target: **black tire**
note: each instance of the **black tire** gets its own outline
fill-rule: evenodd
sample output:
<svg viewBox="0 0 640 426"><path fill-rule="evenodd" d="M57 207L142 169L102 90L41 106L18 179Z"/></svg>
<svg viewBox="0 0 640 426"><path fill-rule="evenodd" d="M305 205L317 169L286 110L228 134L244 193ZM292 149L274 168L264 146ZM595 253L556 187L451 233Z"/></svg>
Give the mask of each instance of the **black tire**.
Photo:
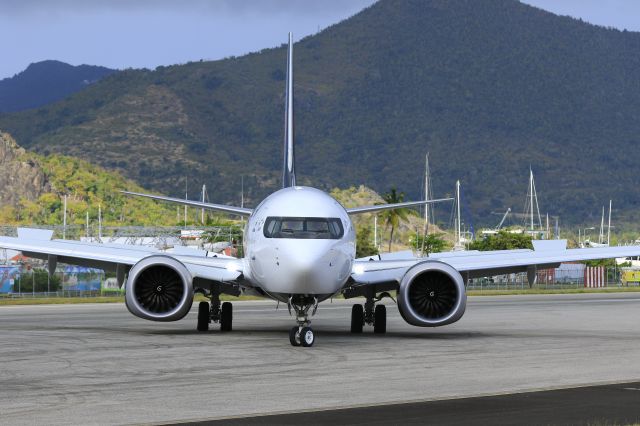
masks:
<svg viewBox="0 0 640 426"><path fill-rule="evenodd" d="M232 325L233 313L232 304L229 302L225 302L222 304L220 318L221 331L232 331Z"/></svg>
<svg viewBox="0 0 640 426"><path fill-rule="evenodd" d="M374 333L378 334L382 334L386 333L386 305L376 305L374 313Z"/></svg>
<svg viewBox="0 0 640 426"><path fill-rule="evenodd" d="M210 317L210 308L208 302L200 302L198 307L197 330L201 332L208 331L209 327Z"/></svg>
<svg viewBox="0 0 640 426"><path fill-rule="evenodd" d="M291 345L296 347L301 345L298 333L299 329L297 326L290 329L289 333L289 337Z"/></svg>
<svg viewBox="0 0 640 426"><path fill-rule="evenodd" d="M351 321L351 333L363 333L364 317L364 312L363 305L357 304L352 306Z"/></svg>
<svg viewBox="0 0 640 426"><path fill-rule="evenodd" d="M300 332L300 337L299 335L300 342L303 347L312 347L315 341L315 336L313 330L309 327L303 327L301 331Z"/></svg>

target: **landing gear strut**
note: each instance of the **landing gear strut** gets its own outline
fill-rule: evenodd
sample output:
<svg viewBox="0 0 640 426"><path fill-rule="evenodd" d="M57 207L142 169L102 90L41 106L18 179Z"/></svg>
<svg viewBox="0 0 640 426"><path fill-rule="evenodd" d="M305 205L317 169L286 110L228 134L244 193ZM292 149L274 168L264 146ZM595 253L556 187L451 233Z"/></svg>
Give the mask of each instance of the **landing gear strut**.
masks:
<svg viewBox="0 0 640 426"><path fill-rule="evenodd" d="M379 334L384 334L386 331L386 306L381 304L376 305L382 298L387 297L394 299L386 292L381 293L376 299L374 292L369 292L366 296L366 300L364 306L360 304L353 305L351 317L351 333L362 333L364 324L373 325L374 333Z"/></svg>
<svg viewBox="0 0 640 426"><path fill-rule="evenodd" d="M219 297L219 293L212 292L211 294L205 294L205 297L210 298L211 302L200 302L198 306L198 310L197 331L208 331L210 322L219 323L221 331L232 331L233 308L230 302L221 303Z"/></svg>
<svg viewBox="0 0 640 426"><path fill-rule="evenodd" d="M309 311L312 307L311 317L315 314L318 304L317 298L304 296L293 296L289 298L288 305L290 315L292 308L295 312L296 316L296 321L298 325L292 328L289 333L290 342L293 346L312 347L315 341L315 335L310 325L311 321L309 319Z"/></svg>

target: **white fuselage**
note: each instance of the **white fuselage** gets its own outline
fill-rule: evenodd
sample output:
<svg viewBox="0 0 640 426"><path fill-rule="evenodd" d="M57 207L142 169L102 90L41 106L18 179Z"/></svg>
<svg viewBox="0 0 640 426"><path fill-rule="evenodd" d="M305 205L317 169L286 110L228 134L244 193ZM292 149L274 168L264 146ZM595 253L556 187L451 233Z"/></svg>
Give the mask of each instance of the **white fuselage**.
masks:
<svg viewBox="0 0 640 426"><path fill-rule="evenodd" d="M282 189L268 196L253 212L249 218L245 230L244 246L245 254L245 278L274 298L284 300L291 295L311 295L322 299L334 294L341 289L349 278L355 255L355 232L352 221L343 206L326 193L314 188L297 186ZM328 233L321 230L329 223L333 233Z"/></svg>

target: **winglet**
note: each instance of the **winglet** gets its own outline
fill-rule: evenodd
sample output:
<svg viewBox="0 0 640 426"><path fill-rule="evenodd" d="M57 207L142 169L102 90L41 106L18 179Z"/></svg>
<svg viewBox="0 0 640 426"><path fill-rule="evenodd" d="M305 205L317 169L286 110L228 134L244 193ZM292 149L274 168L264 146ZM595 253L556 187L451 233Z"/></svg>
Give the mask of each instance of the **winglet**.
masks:
<svg viewBox="0 0 640 426"><path fill-rule="evenodd" d="M19 238L30 240L38 240L47 241L51 240L54 232L53 230L41 229L29 228L25 228L19 227L17 230L18 239Z"/></svg>
<svg viewBox="0 0 640 426"><path fill-rule="evenodd" d="M294 143L294 128L293 105L293 44L292 33L290 32L288 38L287 70L286 75L285 108L284 143L283 185L283 188L291 187L296 185L295 168Z"/></svg>
<svg viewBox="0 0 640 426"><path fill-rule="evenodd" d="M160 201L164 201L198 208L202 208L217 211L244 216L250 216L254 210L247 208L239 207L194 201L169 197L134 192L126 191L119 191L123 194L133 196L148 198Z"/></svg>
<svg viewBox="0 0 640 426"><path fill-rule="evenodd" d="M418 206L428 204L444 202L453 200L453 198L445 198L443 199L437 199L418 201L410 202L406 202L391 204L379 204L375 205L358 207L350 208L346 208L347 214L358 214L374 212L385 210L405 208Z"/></svg>
<svg viewBox="0 0 640 426"><path fill-rule="evenodd" d="M533 247L536 252L544 252L542 251L550 252L563 251L567 249L567 240L532 240Z"/></svg>

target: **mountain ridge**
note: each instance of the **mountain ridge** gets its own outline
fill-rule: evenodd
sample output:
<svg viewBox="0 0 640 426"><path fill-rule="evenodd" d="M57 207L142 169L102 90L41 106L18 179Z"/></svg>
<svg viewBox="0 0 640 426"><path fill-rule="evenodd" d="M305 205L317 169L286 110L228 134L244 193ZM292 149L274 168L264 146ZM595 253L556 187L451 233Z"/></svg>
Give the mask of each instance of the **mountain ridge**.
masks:
<svg viewBox="0 0 640 426"><path fill-rule="evenodd" d="M0 80L0 112L13 112L42 106L62 99L98 81L102 78L115 72L115 70L100 66L82 65L75 66L56 60L47 60L29 64L27 68L11 77Z"/></svg>
<svg viewBox="0 0 640 426"><path fill-rule="evenodd" d="M620 222L637 223L640 197L635 170L638 158L634 151L640 136L640 34L594 26L511 0L472 1L468 0L382 0L352 17L296 44L294 49L297 169L299 182L326 189L364 184L381 193L396 185L411 198L420 198L424 155L429 151L435 196L452 195L456 178L461 180L476 224L493 224L492 211L524 206L529 166L533 167L542 211L562 217L561 223L581 223L598 218L600 206L613 197ZM240 176L245 175L245 199L254 204L280 184L285 55L283 46L235 58L211 62L197 62L148 70L126 70L108 77L65 100L30 111L0 115L0 126L9 129L24 145L41 153L64 152L117 170L145 186L176 196L184 194L185 186L207 184L214 202L240 202Z"/></svg>

